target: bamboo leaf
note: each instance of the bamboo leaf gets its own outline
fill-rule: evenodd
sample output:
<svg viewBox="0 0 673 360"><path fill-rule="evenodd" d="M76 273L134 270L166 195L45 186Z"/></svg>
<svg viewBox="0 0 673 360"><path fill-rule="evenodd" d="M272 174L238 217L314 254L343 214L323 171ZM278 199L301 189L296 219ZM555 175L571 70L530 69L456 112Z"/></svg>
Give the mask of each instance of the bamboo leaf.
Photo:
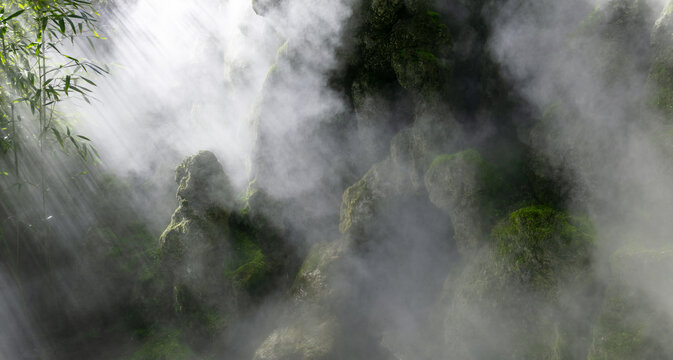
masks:
<svg viewBox="0 0 673 360"><path fill-rule="evenodd" d="M66 27L65 22L63 18L59 18L58 21L59 29L62 34L65 34L66 32Z"/></svg>
<svg viewBox="0 0 673 360"><path fill-rule="evenodd" d="M64 143L62 138L59 132L56 128L52 127L51 129L55 136L57 140L61 147L62 148L64 148Z"/></svg>
<svg viewBox="0 0 673 360"><path fill-rule="evenodd" d="M22 9L22 10L17 11L5 18L0 20L0 22L5 23L10 20L22 14L25 10L26 9Z"/></svg>

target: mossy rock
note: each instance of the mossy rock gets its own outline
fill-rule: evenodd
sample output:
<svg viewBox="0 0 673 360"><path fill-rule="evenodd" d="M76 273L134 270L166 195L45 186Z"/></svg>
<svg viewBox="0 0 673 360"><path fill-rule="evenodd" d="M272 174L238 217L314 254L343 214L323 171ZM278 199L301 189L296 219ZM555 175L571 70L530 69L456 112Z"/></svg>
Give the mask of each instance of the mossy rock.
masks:
<svg viewBox="0 0 673 360"><path fill-rule="evenodd" d="M375 165L355 184L350 187L344 192L340 212L340 219L339 230L344 234L350 233L351 234L361 235L365 233L370 222L385 205L385 201L401 191L395 180L395 173L391 159L387 159Z"/></svg>
<svg viewBox="0 0 673 360"><path fill-rule="evenodd" d="M331 285L329 281L330 272L334 270L335 262L341 259L347 247L347 242L342 239L338 240L319 243L313 245L298 273L293 286L292 292L297 300L319 301L328 297L331 292Z"/></svg>
<svg viewBox="0 0 673 360"><path fill-rule="evenodd" d="M653 60L652 65L649 71L648 81L654 93L651 101L651 105L662 112L670 122L673 117L673 85L673 41L670 35L673 30L673 2L669 2L660 15L653 28L651 40L653 55Z"/></svg>
<svg viewBox="0 0 673 360"><path fill-rule="evenodd" d="M370 11L368 19L369 23L375 28L380 29L390 28L399 18L400 13L404 6L404 0L371 0Z"/></svg>
<svg viewBox="0 0 673 360"><path fill-rule="evenodd" d="M462 272L455 278L446 279L445 290L447 309L445 321L446 339L449 346L455 347L458 359L486 358L547 359L580 358L586 354L589 344L590 327L587 323L587 314L597 309L596 296L590 291L597 286L589 263L593 241L593 231L585 219L571 217L565 213L542 207L531 207L515 211L494 229L492 235L492 246L486 246L467 259ZM577 302L587 305L580 312L576 308Z"/></svg>
<svg viewBox="0 0 673 360"><path fill-rule="evenodd" d="M652 10L646 1L638 0L612 0L597 8L571 33L569 44L574 45L568 49L575 51L577 56L587 60L585 63L591 66L590 70L603 82L602 91L622 92L627 87L639 82L644 84L645 76L638 80L637 76L647 73L651 58L649 45L649 38L652 15Z"/></svg>
<svg viewBox="0 0 673 360"><path fill-rule="evenodd" d="M404 2L406 10L411 14L415 15L427 10L430 4L430 2L426 0L405 0Z"/></svg>
<svg viewBox="0 0 673 360"><path fill-rule="evenodd" d="M414 91L431 90L436 90L446 82L451 72L451 39L448 28L442 21L438 13L428 11L417 15L410 19L401 21L395 25L390 37L391 64L399 83L403 88Z"/></svg>
<svg viewBox="0 0 673 360"><path fill-rule="evenodd" d="M171 219L170 223L160 238L162 262L166 268L171 268L177 278L186 281L190 278L196 279L206 277L204 272L193 269L193 264L206 264L206 259L210 259L209 263L216 260L211 257L227 245L225 240L229 230L227 222L228 212L224 206L232 207L233 199L229 186L229 182L221 166L213 154L209 152L200 152L196 155L188 158L176 169L176 181L178 185L177 197L179 204Z"/></svg>
<svg viewBox="0 0 673 360"><path fill-rule="evenodd" d="M673 270L673 250L670 246L655 248L647 248L634 243L625 245L613 254L610 259L611 276L600 316L594 330L593 342L589 358L591 360L624 359L673 359L673 346L670 341L673 336L673 322L670 316L668 302L673 286L670 275Z"/></svg>
<svg viewBox="0 0 673 360"><path fill-rule="evenodd" d="M464 207L473 206L478 200L478 195L481 189L481 183L480 179L485 171L486 164L477 150L469 149L457 153L440 155L434 158L426 174L426 185L431 201L437 206L442 209L448 210L454 207Z"/></svg>
<svg viewBox="0 0 673 360"><path fill-rule="evenodd" d="M484 161L478 151L471 149L456 153L440 155L434 158L425 174L424 181L430 200L434 205L448 213L454 226L455 233L454 238L459 250L465 254L475 250L485 243L486 237L482 230L487 223L482 221L488 217L488 200L486 194L490 191L498 191L500 180L489 164Z"/></svg>
<svg viewBox="0 0 673 360"><path fill-rule="evenodd" d="M132 355L128 360L198 360L202 358L196 354L192 348L185 342L182 333L179 329L170 327L151 334L139 350Z"/></svg>
<svg viewBox="0 0 673 360"><path fill-rule="evenodd" d="M189 207L197 211L204 211L216 207L228 209L233 205L233 192L228 178L224 172L221 165L213 153L208 151L201 151L195 155L187 158L177 167L175 178L178 185L177 196L179 201L188 201Z"/></svg>
<svg viewBox="0 0 673 360"><path fill-rule="evenodd" d="M414 115L414 121L412 125L398 132L391 141L390 150L391 159L397 168L407 171L414 192L418 192L424 185L424 176L432 161L437 155L460 149L464 138L462 130L451 109L433 97L427 97L417 103Z"/></svg>
<svg viewBox="0 0 673 360"><path fill-rule="evenodd" d="M221 333L239 310L251 306L284 282L278 279L287 271L293 272L292 257L284 246L284 240L276 228L269 224L265 217L257 212L262 192L251 191L241 212L233 211L233 201L230 193L226 192L226 201L220 201L223 187L228 190L229 183L214 155L202 152L185 160L177 170L178 194L179 205L172 217L171 222L160 238L159 263L156 278L165 282L161 291L172 305L172 315L193 337L212 338Z"/></svg>
<svg viewBox="0 0 673 360"><path fill-rule="evenodd" d="M331 317L321 320L315 319L304 323L278 329L273 332L261 345L256 351L253 360L325 360L332 359L336 350L336 337L339 331L339 324L336 318Z"/></svg>
<svg viewBox="0 0 673 360"><path fill-rule="evenodd" d="M502 222L493 230L492 235L496 243L499 263L503 265L503 270L523 283L542 293L551 299L557 297L558 281L582 281L590 264L594 237L594 231L589 221L585 218L573 217L546 207L537 206L518 210L511 214L507 220Z"/></svg>
<svg viewBox="0 0 673 360"><path fill-rule="evenodd" d="M594 330L594 337L588 359L595 360L621 359L625 360L636 359L652 360L657 359L673 359L673 349L669 341L673 335L673 324L670 320L670 316L653 304L641 293L628 288L613 284L607 291L601 314Z"/></svg>

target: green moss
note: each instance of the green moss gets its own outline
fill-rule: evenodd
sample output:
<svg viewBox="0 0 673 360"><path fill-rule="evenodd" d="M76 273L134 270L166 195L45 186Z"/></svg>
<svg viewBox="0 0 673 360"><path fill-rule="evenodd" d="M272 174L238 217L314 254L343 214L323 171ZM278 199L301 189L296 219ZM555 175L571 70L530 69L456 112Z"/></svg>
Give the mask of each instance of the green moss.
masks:
<svg viewBox="0 0 673 360"><path fill-rule="evenodd" d="M648 81L649 83L653 84L655 89L650 101L650 105L664 114L668 116L669 119L673 117L673 53L670 56L657 59L650 70Z"/></svg>
<svg viewBox="0 0 673 360"><path fill-rule="evenodd" d="M588 359L593 360L609 360L614 359L631 360L642 359L647 360L664 359L669 358L672 350L669 341L673 332L673 327L665 313L654 308L643 295L618 285L614 284L608 290L601 314L594 330L594 339Z"/></svg>
<svg viewBox="0 0 673 360"><path fill-rule="evenodd" d="M368 205L373 204L374 200L373 194L368 189L366 178L363 178L344 192L342 205L341 206L341 220L339 226L339 230L344 234L351 230L357 222L359 216L357 213L359 209L362 205Z"/></svg>
<svg viewBox="0 0 673 360"><path fill-rule="evenodd" d="M451 74L452 64L450 59L451 47L451 39L448 28L442 21L438 13L434 12L426 12L414 16L410 19L401 21L395 26L391 35L389 48L391 52L390 63L400 85L407 90L426 92L436 91L443 86Z"/></svg>
<svg viewBox="0 0 673 360"><path fill-rule="evenodd" d="M182 333L178 328L166 328L150 335L139 350L129 358L132 360L196 360L201 359L185 342L183 338Z"/></svg>
<svg viewBox="0 0 673 360"><path fill-rule="evenodd" d="M492 236L496 244L499 263L503 266L503 270L535 288L544 291L554 290L559 277L566 276L580 276L578 272L590 265L590 257L594 239L594 231L588 219L569 216L565 213L541 206L534 206L515 211L504 221L494 228ZM546 294L554 296L551 292Z"/></svg>
<svg viewBox="0 0 673 360"><path fill-rule="evenodd" d="M483 159L477 150L473 149L468 149L457 153L449 154L444 154L436 156L431 163L429 168L430 170L434 169L439 166L449 163L457 159L461 159L470 163L479 165L480 166L484 164Z"/></svg>
<svg viewBox="0 0 673 360"><path fill-rule="evenodd" d="M445 321L450 346L467 358L473 355L477 358L546 359L577 359L586 356L591 328L586 316L594 311L593 302L584 297L598 286L590 271L591 250L593 245L593 229L586 219L573 217L559 211L544 207L537 206L524 208L513 212L492 231L493 246L473 255L456 280L448 281L447 296L451 305ZM565 302L565 298L560 296L561 292L565 296L581 298L586 307L579 315Z"/></svg>
<svg viewBox="0 0 673 360"><path fill-rule="evenodd" d="M266 282L270 276L271 266L268 261L262 250L256 243L257 232L254 229L242 226L232 227L232 238L231 245L234 252L233 260L227 266L225 270L225 276L231 278L235 287L246 290L250 293L256 293L264 288Z"/></svg>

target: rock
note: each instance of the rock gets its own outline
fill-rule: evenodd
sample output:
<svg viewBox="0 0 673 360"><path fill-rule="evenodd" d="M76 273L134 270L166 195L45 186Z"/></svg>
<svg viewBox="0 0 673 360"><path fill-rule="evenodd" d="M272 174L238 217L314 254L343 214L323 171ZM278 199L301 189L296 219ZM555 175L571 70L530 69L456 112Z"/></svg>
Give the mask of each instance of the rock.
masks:
<svg viewBox="0 0 673 360"><path fill-rule="evenodd" d="M450 109L443 106L438 106L431 101L423 101L417 107L412 126L401 131L393 138L390 148L390 156L396 167L408 173L413 191L417 192L424 187L424 175L436 155L456 150L461 146L462 132Z"/></svg>
<svg viewBox="0 0 673 360"><path fill-rule="evenodd" d="M262 344L255 353L253 360L325 360L332 359L336 350L335 338L339 328L338 321L334 318L330 317L324 320L318 319L275 330Z"/></svg>
<svg viewBox="0 0 673 360"><path fill-rule="evenodd" d="M653 55L653 60L652 65L649 71L648 82L653 86L654 96L652 100L652 105L664 113L670 119L673 114L673 42L671 35L673 32L673 2L669 2L664 9L655 24L651 36L651 43Z"/></svg>
<svg viewBox="0 0 673 360"><path fill-rule="evenodd" d="M584 219L575 218L549 208L533 207L515 211L495 228L492 235L493 246L483 248L468 258L461 273L447 279L444 296L446 300L445 326L446 346L456 351L456 359L472 359L500 357L523 359L544 359L579 358L585 355L589 344L586 340L591 330L586 317L596 309L595 298L589 295L596 285L595 279L590 275L590 261L593 238L591 229ZM580 310L574 308L578 301L587 306Z"/></svg>
<svg viewBox="0 0 673 360"><path fill-rule="evenodd" d="M588 70L600 79L602 83L601 91L610 91L616 94L622 92L627 87L644 83L646 74L650 63L650 50L648 46L648 42L652 17L652 11L646 1L638 0L612 0L596 8L572 34L570 38L575 52L574 56L582 59L584 64L590 66L583 70Z"/></svg>
<svg viewBox="0 0 673 360"><path fill-rule="evenodd" d="M248 213L233 211L234 203L229 183L220 164L211 152L201 152L188 158L176 169L176 180L179 185L177 196L179 204L160 239L159 266L164 284L164 301L169 302L173 312L199 336L211 337L222 332L235 317L238 312L279 286L290 286L282 278L285 273L296 269L294 255L287 247L284 239L260 216L256 215L255 209L247 209Z"/></svg>
<svg viewBox="0 0 673 360"><path fill-rule="evenodd" d="M386 160L375 165L355 184L347 189L344 193L340 213L340 219L339 230L344 234L348 233L358 235L363 235L366 231L367 227L378 213L385 205L385 201L404 190L405 186L396 182L396 175L393 163L390 159Z"/></svg>
<svg viewBox="0 0 673 360"><path fill-rule="evenodd" d="M410 13L413 14L417 14L427 9L428 5L428 1L426 0L405 0L404 2L406 10Z"/></svg>
<svg viewBox="0 0 673 360"><path fill-rule="evenodd" d="M673 270L673 250L670 246L657 248L647 248L630 244L622 247L610 259L611 275L600 316L594 330L592 347L589 356L589 360L625 359L669 359L673 353L673 346L670 341L673 336L673 322L670 316L670 296L673 286L670 275Z"/></svg>
<svg viewBox="0 0 673 360"><path fill-rule="evenodd" d="M409 97L399 86L386 86L382 89L377 89L375 85L367 83L366 78L353 82L352 89L357 125L358 136L363 150L369 163L383 160L388 154L390 141L400 129L411 124L414 117L413 110L414 106Z"/></svg>
<svg viewBox="0 0 673 360"><path fill-rule="evenodd" d="M428 11L417 15L408 20L401 21L395 25L390 37L391 64L399 83L403 88L417 92L421 91L436 90L445 83L451 72L451 39L448 28L441 20L440 15L435 12Z"/></svg>
<svg viewBox="0 0 673 360"><path fill-rule="evenodd" d="M381 29L389 28L391 26L399 19L399 13L402 9L404 5L404 0L372 0L370 8L371 13L367 20L376 28Z"/></svg>
<svg viewBox="0 0 673 360"><path fill-rule="evenodd" d="M548 299L552 300L558 297L559 282L572 282L583 281L584 273L591 261L591 252L593 248L593 229L586 218L572 217L564 213L556 211L550 208L537 206L521 209L512 213L509 218L496 226L492 233L498 253L498 261L504 265L503 270L520 282L534 289Z"/></svg>
<svg viewBox="0 0 673 360"><path fill-rule="evenodd" d="M262 16L266 15L270 12L279 7L283 4L285 0L252 0L252 5L253 9L258 15Z"/></svg>
<svg viewBox="0 0 673 360"><path fill-rule="evenodd" d="M455 233L454 238L461 253L466 254L477 249L485 243L486 235L483 227L484 201L481 197L485 190L490 172L488 165L484 161L476 150L469 149L458 153L438 156L433 160L425 175L425 185L428 192L430 201L439 208L448 213L453 224Z"/></svg>
<svg viewBox="0 0 673 360"><path fill-rule="evenodd" d="M298 273L293 286L293 293L296 300L303 301L319 302L323 301L329 297L333 290L329 276L335 271L339 271L335 267L348 249L346 240L338 240L318 243L312 246L310 251Z"/></svg>
<svg viewBox="0 0 673 360"><path fill-rule="evenodd" d="M230 190L228 180L221 166L213 154L209 152L201 152L196 155L188 158L176 169L176 181L178 185L177 197L179 204L171 219L170 223L160 238L162 259L180 281L187 281L208 278L207 273L212 270L208 266L210 262L222 260L211 259L213 254L219 252L226 243L225 239L228 233L227 214L226 205L231 206L233 197Z"/></svg>
<svg viewBox="0 0 673 360"><path fill-rule="evenodd" d="M152 334L149 339L145 342L143 346L130 357L131 360L199 360L204 358L196 353L184 340L184 336L180 330L175 328L166 328Z"/></svg>
<svg viewBox="0 0 673 360"><path fill-rule="evenodd" d="M182 205L187 206L193 211L201 213L214 208L218 208L229 209L233 204L233 195L228 178L225 174L221 165L213 153L208 151L201 151L198 154L188 158L176 169L176 175L175 179L178 185L177 196L178 200Z"/></svg>

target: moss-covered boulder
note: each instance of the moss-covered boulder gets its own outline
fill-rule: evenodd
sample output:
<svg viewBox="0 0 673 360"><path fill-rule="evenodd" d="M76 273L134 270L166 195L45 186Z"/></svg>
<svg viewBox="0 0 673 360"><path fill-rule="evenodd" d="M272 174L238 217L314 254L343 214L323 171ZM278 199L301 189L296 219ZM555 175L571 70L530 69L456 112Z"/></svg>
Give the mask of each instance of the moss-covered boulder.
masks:
<svg viewBox="0 0 673 360"><path fill-rule="evenodd" d="M580 358L586 354L589 344L590 323L585 316L596 308L592 290L596 286L589 261L593 244L593 232L587 221L545 207L531 207L515 211L492 231L492 247L484 248L469 259L460 275L448 278L445 285L446 311L445 324L447 345L456 351L456 359L474 359L500 357L523 359L555 359ZM585 304L586 308L576 309L577 302Z"/></svg>
<svg viewBox="0 0 673 360"><path fill-rule="evenodd" d="M553 299L558 298L559 281L583 281L591 262L591 251L593 247L593 229L586 218L573 217L546 207L530 207L513 212L506 221L502 222L493 230L492 235L496 243L498 259L509 276L517 277L519 282L529 285L537 291L545 294L546 298Z"/></svg>
<svg viewBox="0 0 673 360"><path fill-rule="evenodd" d="M670 294L673 289L673 282L670 275L673 271L673 251L672 247L647 248L628 243L612 255L610 259L611 276L600 316L594 329L593 340L589 359L594 360L621 359L670 359L673 352L673 346L670 341L673 336L673 319L670 314Z"/></svg>
<svg viewBox="0 0 673 360"><path fill-rule="evenodd" d="M365 233L367 227L375 226L372 221L380 209L384 209L394 201L424 193L424 175L436 155L446 151L454 150L460 146L462 131L450 109L431 100L422 100L417 104L413 117L413 124L401 130L393 137L384 160L372 166L362 178L344 192L340 212L340 221L339 230L345 234L354 234L358 237Z"/></svg>

